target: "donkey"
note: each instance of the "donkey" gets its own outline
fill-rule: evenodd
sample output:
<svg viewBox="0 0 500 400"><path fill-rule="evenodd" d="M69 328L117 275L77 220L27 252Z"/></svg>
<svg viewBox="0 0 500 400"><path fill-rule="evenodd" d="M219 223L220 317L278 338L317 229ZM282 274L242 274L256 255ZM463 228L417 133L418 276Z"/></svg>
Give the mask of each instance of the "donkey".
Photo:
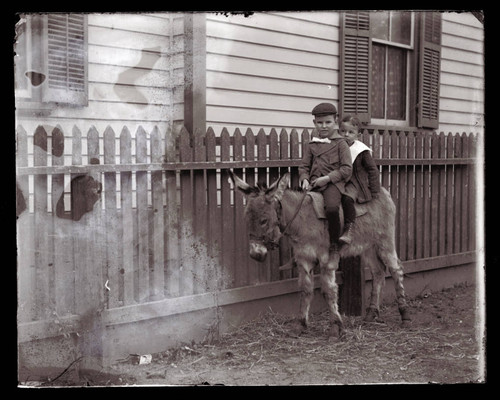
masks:
<svg viewBox="0 0 500 400"><path fill-rule="evenodd" d="M315 265L319 262L321 278L321 290L329 309L330 319L329 337L335 339L343 334L343 323L338 308L338 286L335 275L339 265L340 257L348 257L360 255L363 265L368 265L373 275L371 297L365 320L370 322L378 319L381 289L385 283L385 269L389 270L394 280L399 311L403 322L410 320L403 284L403 269L395 249L395 206L388 191L383 187L378 197L366 205L366 214L357 217L353 230L353 239L351 244L340 247L338 252L330 254L328 229L326 220L318 219L310 197L301 192L288 189L289 173L285 174L268 188L262 185L251 186L228 169L230 178L234 184L247 198L245 216L249 237L249 255L254 259L261 262L265 260L268 251L278 246L279 239L285 234L291 241L299 274L300 302L299 318L295 325L294 329L298 335L307 327L309 320L309 310L313 295L314 286L312 273Z"/></svg>

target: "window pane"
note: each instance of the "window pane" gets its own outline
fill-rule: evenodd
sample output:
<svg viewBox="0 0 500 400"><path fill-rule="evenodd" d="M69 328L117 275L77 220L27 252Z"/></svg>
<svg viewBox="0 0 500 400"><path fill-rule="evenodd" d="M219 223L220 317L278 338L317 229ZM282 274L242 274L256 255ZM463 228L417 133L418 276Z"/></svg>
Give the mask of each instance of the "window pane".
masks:
<svg viewBox="0 0 500 400"><path fill-rule="evenodd" d="M391 12L391 41L407 45L411 45L411 12L395 12Z"/></svg>
<svg viewBox="0 0 500 400"><path fill-rule="evenodd" d="M378 39L389 40L389 11L379 11L375 12L370 12L370 21L371 33L373 37Z"/></svg>
<svg viewBox="0 0 500 400"><path fill-rule="evenodd" d="M386 46L373 43L372 46L372 55L371 88L371 112L373 118L385 118L384 102L385 96L385 56Z"/></svg>
<svg viewBox="0 0 500 400"><path fill-rule="evenodd" d="M387 68L388 72L387 81L387 118L397 120L405 120L406 116L406 51L407 50L395 47L388 47L388 64Z"/></svg>

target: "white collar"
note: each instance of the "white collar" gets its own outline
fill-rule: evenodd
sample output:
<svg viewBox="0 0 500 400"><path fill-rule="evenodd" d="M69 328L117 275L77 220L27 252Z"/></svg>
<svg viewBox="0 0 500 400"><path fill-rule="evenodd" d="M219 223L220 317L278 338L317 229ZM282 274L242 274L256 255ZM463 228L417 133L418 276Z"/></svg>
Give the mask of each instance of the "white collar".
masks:
<svg viewBox="0 0 500 400"><path fill-rule="evenodd" d="M310 142L328 143L331 143L331 139L327 138L325 138L313 137Z"/></svg>
<svg viewBox="0 0 500 400"><path fill-rule="evenodd" d="M350 146L351 158L353 163L357 156L364 151L368 150L368 151L372 152L372 149L362 142L358 140L355 140L353 144Z"/></svg>

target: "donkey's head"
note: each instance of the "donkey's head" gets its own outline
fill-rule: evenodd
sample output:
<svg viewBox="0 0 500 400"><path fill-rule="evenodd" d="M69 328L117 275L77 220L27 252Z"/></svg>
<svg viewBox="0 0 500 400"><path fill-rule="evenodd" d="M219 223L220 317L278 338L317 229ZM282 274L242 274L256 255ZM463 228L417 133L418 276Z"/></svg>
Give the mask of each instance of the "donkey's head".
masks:
<svg viewBox="0 0 500 400"><path fill-rule="evenodd" d="M268 251L278 246L278 242L281 236L279 224L279 217L280 201L287 186L289 181L289 173L285 174L268 188L262 185L252 186L247 183L238 177L230 170L228 170L230 178L238 190L245 194L247 201L245 212L245 216L249 238L249 253L252 258L261 262L265 260Z"/></svg>

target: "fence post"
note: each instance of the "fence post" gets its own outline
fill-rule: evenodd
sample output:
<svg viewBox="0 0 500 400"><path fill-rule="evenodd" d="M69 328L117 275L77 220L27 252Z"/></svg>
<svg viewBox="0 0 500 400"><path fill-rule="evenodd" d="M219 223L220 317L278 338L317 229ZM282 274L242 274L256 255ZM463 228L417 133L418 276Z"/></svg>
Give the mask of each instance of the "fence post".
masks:
<svg viewBox="0 0 500 400"><path fill-rule="evenodd" d="M280 265L284 265L290 260L291 256L291 248L288 237L282 237L280 240ZM287 133L285 129L281 129L280 138L279 142L280 146L280 159L285 160L290 158L289 153L290 147ZM286 278L291 278L291 270L287 270L282 272L282 276ZM280 175L282 176L288 172L288 168L285 167L280 169Z"/></svg>
<svg viewBox="0 0 500 400"><path fill-rule="evenodd" d="M74 288L75 284L72 254L72 222L65 213L64 204L64 174L52 174L52 211L53 233L53 255L55 311L58 316L70 314L74 311ZM57 166L64 165L64 135L60 126L56 126L52 132L52 165Z"/></svg>
<svg viewBox="0 0 500 400"><path fill-rule="evenodd" d="M112 308L118 306L119 280L119 270L121 267L118 257L118 240L119 236L117 234L118 216L116 204L116 172L104 172L105 190L105 202L106 240L107 262L107 275L104 279L109 280L107 287L110 288L106 293L108 307ZM115 164L115 133L109 125L105 130L103 135L104 145L104 164Z"/></svg>
<svg viewBox="0 0 500 400"><path fill-rule="evenodd" d="M203 13L187 13L184 18L184 69L185 73L184 84L184 125L191 137L198 132L201 134L206 131L206 29L206 15Z"/></svg>
<svg viewBox="0 0 500 400"><path fill-rule="evenodd" d="M245 135L245 157L247 161L255 161L255 136L253 132L250 128L247 128ZM254 284L258 283L259 275L260 263L248 257L248 284ZM255 168L247 168L245 171L245 175L246 181L249 185L255 185ZM247 233L245 228L245 237L247 237ZM248 247L246 250L248 255Z"/></svg>
<svg viewBox="0 0 500 400"><path fill-rule="evenodd" d="M164 260L164 247L165 243L164 236L164 218L163 195L163 171L152 171L151 176L152 208L151 215L152 221L151 226L153 231L151 240L152 250L152 270L150 287L152 300L161 300L164 296L164 277L165 273ZM161 162L163 158L162 149L162 140L158 129L156 125L151 133L150 141L151 157L151 162Z"/></svg>
<svg viewBox="0 0 500 400"><path fill-rule="evenodd" d="M248 254L244 240L237 239L239 240L235 240L235 260L236 264L234 282L235 286L242 286L247 284L248 278ZM243 201L243 195L238 191L234 191L234 221L235 237L240 238L245 238L244 206ZM243 161L243 137L239 129L237 127L234 134L233 157L235 161ZM243 179L243 169L234 169L234 173L239 177ZM227 179L224 175L222 179Z"/></svg>
<svg viewBox="0 0 500 400"><path fill-rule="evenodd" d="M339 287L339 308L343 314L353 316L364 316L365 310L365 297L364 293L365 281L364 267L361 263L361 258L358 256L341 259L339 269L342 273L342 283Z"/></svg>
<svg viewBox="0 0 500 400"><path fill-rule="evenodd" d="M49 257L48 250L49 242L48 227L49 225L47 205L47 175L43 174L39 174L34 177L34 215L35 273L35 299L34 304L35 310L35 316L39 319L43 319L49 316L51 307L49 304L50 300L49 295ZM37 126L33 139L34 166L47 166L47 150L48 140L47 133L42 126Z"/></svg>
<svg viewBox="0 0 500 400"><path fill-rule="evenodd" d="M146 171L136 171L136 191L137 207L136 211L137 223L137 244L138 248L137 252L138 284L137 301L144 302L150 300L150 292L149 288L150 284L149 269L149 237L148 214L148 179ZM139 126L136 132L136 163L147 163L147 134L143 127Z"/></svg>
<svg viewBox="0 0 500 400"><path fill-rule="evenodd" d="M84 190L75 190L77 183L72 186L72 195L74 199L72 203L72 211L74 215L81 216L80 220L74 222L76 230L74 240L75 271L77 272L76 299L77 313L80 317L79 353L83 358L79 365L82 370L100 370L103 365L103 334L102 313L104 306L103 290L104 290L102 258L103 250L102 238L104 234L101 221L101 204L99 200L93 205L93 209L89 210L87 202L78 197L87 195ZM99 164L99 138L97 130L93 127L89 130L87 138L89 164ZM99 181L95 175L93 179Z"/></svg>
<svg viewBox="0 0 500 400"><path fill-rule="evenodd" d="M29 203L29 176L19 176L15 178L18 191L17 206L16 212L17 218L17 248L18 280L18 321L23 322L32 320L34 316L34 286L35 278L33 244L34 233L33 220L30 214ZM19 126L17 130L17 140L16 163L18 167L28 167L28 137L27 133L23 127Z"/></svg>
<svg viewBox="0 0 500 400"><path fill-rule="evenodd" d="M179 244L179 212L177 198L177 176L175 171L165 171L166 199L165 221L166 249L166 269L165 273L166 293L167 297L178 297L180 288L179 284L180 280L179 273L179 257L180 253ZM165 162L174 162L177 160L176 151L176 142L177 135L168 127L165 136Z"/></svg>
<svg viewBox="0 0 500 400"><path fill-rule="evenodd" d="M194 284L193 279L194 277L192 252L187 251L189 248L192 240L193 212L193 197L192 174L190 170L182 170L180 173L180 214L179 218L180 226L180 247L181 253L179 269L180 291L180 295L189 295L193 294ZM190 143L190 132L182 127L179 138L179 157L181 162L190 162L193 158L193 152Z"/></svg>
<svg viewBox="0 0 500 400"><path fill-rule="evenodd" d="M221 247L222 251L222 256L223 274L226 279L226 285L231 286L235 275L235 255L233 251L234 247L234 215L231 206L231 189L226 174L221 177L221 211L222 215L221 219L222 241ZM225 127L221 132L220 141L220 147L221 161L230 161L230 136L228 131Z"/></svg>
<svg viewBox="0 0 500 400"><path fill-rule="evenodd" d="M132 189L132 171L122 171L120 174L120 179L121 197L120 201L121 211L121 245L122 251L121 258L123 261L122 269L123 273L123 305L134 304L134 247L133 228ZM120 136L120 164L130 163L132 159L131 150L131 135L128 127L123 127Z"/></svg>

